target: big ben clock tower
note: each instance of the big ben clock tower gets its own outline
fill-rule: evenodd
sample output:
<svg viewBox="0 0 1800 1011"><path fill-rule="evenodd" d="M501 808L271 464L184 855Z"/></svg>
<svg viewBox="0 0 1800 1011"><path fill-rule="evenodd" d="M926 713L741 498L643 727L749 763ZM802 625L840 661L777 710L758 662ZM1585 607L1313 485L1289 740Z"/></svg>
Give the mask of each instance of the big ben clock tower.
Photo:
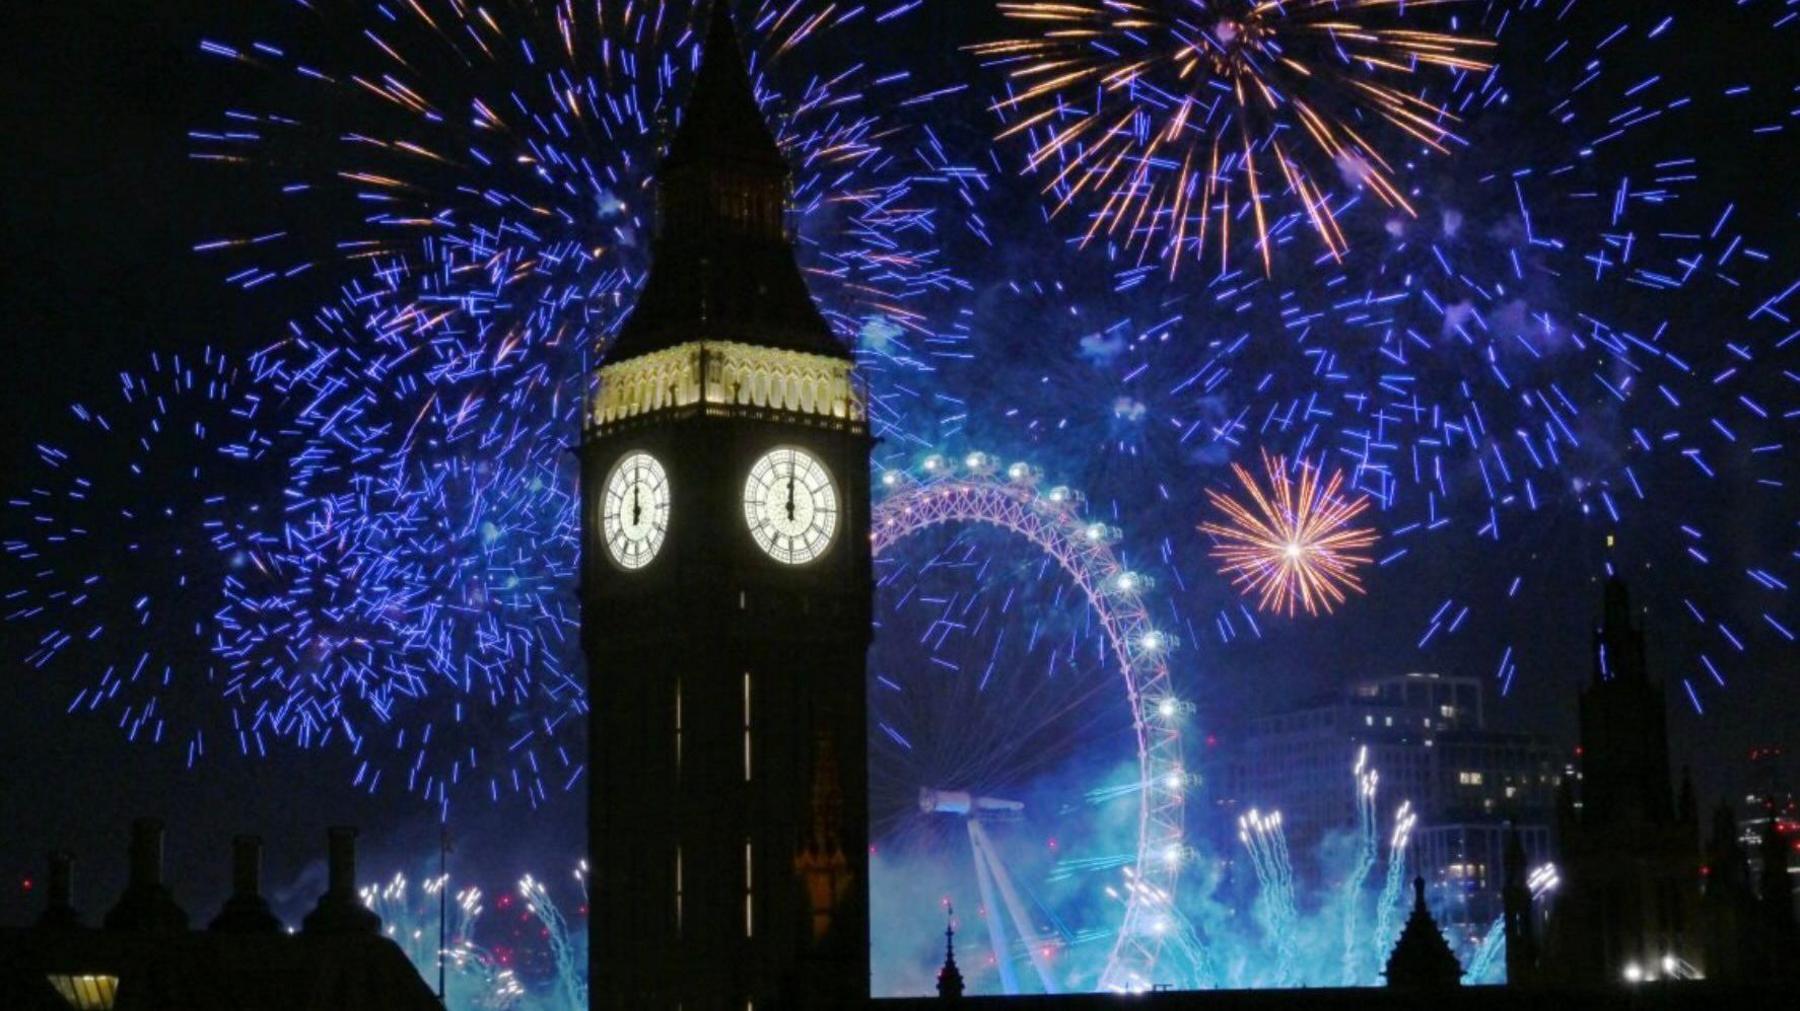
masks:
<svg viewBox="0 0 1800 1011"><path fill-rule="evenodd" d="M759 113L725 0L716 0L699 73L659 173L659 228L643 293L608 353L586 415L582 448L582 629L591 701L590 845L593 867L591 978L594 1008L735 1008L840 1007L861 1002L868 993L868 872L865 684L871 617L869 450L871 442L850 352L832 334L805 289L785 227L789 169Z"/></svg>

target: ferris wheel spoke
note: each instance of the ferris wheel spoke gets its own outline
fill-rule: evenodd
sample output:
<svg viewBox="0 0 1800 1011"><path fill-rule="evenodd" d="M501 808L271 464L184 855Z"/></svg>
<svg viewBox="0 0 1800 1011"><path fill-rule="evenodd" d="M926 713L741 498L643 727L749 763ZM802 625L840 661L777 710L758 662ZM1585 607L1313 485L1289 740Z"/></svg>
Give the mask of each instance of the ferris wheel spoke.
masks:
<svg viewBox="0 0 1800 1011"><path fill-rule="evenodd" d="M1110 953L1096 983L1101 990L1150 977L1165 949L1163 935L1184 847L1182 806L1184 782L1179 724L1172 719L1155 720L1155 704L1172 700L1166 652L1173 638L1156 631L1130 573L1111 548L1120 533L1082 516L1080 497L1063 489L1038 490L1033 469L1019 464L1002 474L971 464L967 473L955 473L939 460L917 483L883 474L888 493L875 503L871 541L881 590L896 602L878 624L880 637L908 629L904 667L871 672L871 702L894 736L874 731L871 754L872 797L885 811L872 816L872 828L918 844L955 847L964 834L944 820L919 817L929 798L982 794L1003 798L1055 779L1062 761L1046 741L1119 739L1121 765L1133 769L1133 780L1086 791L1081 804L1136 803L1135 850L1122 861L1110 855L1084 858L1084 865L1116 867L1126 875ZM1024 599L1058 613L1080 607L1081 621L1046 638L1003 633L982 652L988 628L1017 628L1001 617ZM986 892L998 886L991 873L1005 843L970 819L967 826L984 840L962 842ZM1004 564L981 552L976 531L996 530L1029 543L1039 554L1031 562ZM973 800L963 806L966 819L1031 817L1018 800L977 814ZM1046 989L1053 985L1025 926L1014 925ZM921 556L899 556L897 545L923 536L938 536ZM1010 902L1004 915L984 893L989 918L1029 919ZM994 957L1011 977L1011 942ZM958 580L966 583L952 591L927 589Z"/></svg>

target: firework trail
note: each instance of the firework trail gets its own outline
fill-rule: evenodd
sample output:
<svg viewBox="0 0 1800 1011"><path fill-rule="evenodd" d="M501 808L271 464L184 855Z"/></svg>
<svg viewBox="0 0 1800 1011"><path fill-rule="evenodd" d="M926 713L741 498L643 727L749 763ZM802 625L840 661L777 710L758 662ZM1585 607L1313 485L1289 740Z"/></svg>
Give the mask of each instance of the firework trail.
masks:
<svg viewBox="0 0 1800 1011"><path fill-rule="evenodd" d="M1464 977L1471 985L1503 983L1505 943L1504 930L1504 915L1493 920L1468 964Z"/></svg>
<svg viewBox="0 0 1800 1011"><path fill-rule="evenodd" d="M385 883L366 885L358 891L363 904L382 918L384 934L399 945L424 980L436 981L441 954L438 944L440 910L448 913L441 956L449 970L446 974L448 1006L479 1011L506 1011L520 1007L527 993L514 971L503 967L495 955L475 941L476 926L484 910L482 890L471 886L455 892L454 901L440 907L439 896L450 883L447 874L430 877L415 885L402 873L397 873Z"/></svg>
<svg viewBox="0 0 1800 1011"><path fill-rule="evenodd" d="M352 781L372 793L382 787L389 753L407 788L448 812L451 790L465 783L543 803L552 788L572 787L581 764L562 731L585 711L573 641L578 618L568 592L578 552L574 483L559 453L562 413L570 410L542 368L467 353L450 326L422 332L423 311L398 274L362 286L254 358L260 376L299 408L289 425L301 444L292 454L287 505L279 535L265 539L254 566L227 584L215 654L256 677L354 688L369 710L344 726L361 761ZM489 370L495 380L480 391L501 405L489 413L455 388L468 370ZM318 339L348 317L360 321L363 341ZM495 308L505 289L482 297L471 287L459 296L462 307ZM359 372L332 369L335 359L354 359Z"/></svg>
<svg viewBox="0 0 1800 1011"><path fill-rule="evenodd" d="M268 406L245 369L227 355L205 348L197 356L152 354L143 370L120 372L114 397L72 405L68 430L36 443L36 468L23 479L25 489L9 498L4 552L15 576L5 597L4 620L24 630L30 667L74 673L67 711L106 715L132 741L181 746L190 766L221 745L260 756L268 727L290 715L244 704L246 686L206 658L207 614L217 603L218 582L243 566L258 541L265 516L280 512L279 498L268 489L267 462L278 453ZM191 712L208 699L229 718L195 722Z"/></svg>
<svg viewBox="0 0 1800 1011"><path fill-rule="evenodd" d="M993 105L1004 119L998 139L1023 137L1027 145L1026 174L1047 178L1042 187L1057 213L1077 204L1091 210L1081 239L1126 246L1135 262L1166 261L1171 277L1184 260L1200 260L1216 245L1221 273L1229 270L1233 225L1250 232L1266 273L1273 272L1272 237L1295 226L1310 228L1331 258L1340 258L1349 244L1335 210L1338 190L1369 191L1384 205L1417 214L1405 194L1396 163L1410 156L1410 145L1445 154L1461 143L1452 129L1457 117L1441 100L1426 97L1438 79L1487 71L1488 41L1429 27L1442 3L1312 0L1282 4L1254 0L1167 0L1167 2L1000 3L1000 10L1026 34L970 47L989 64L1004 70L1007 91ZM1407 156L1377 140L1409 141ZM1279 200L1292 206L1276 215L1267 204Z"/></svg>
<svg viewBox="0 0 1800 1011"><path fill-rule="evenodd" d="M1239 837L1251 857L1260 887L1257 903L1257 917L1266 938L1274 945L1276 957L1272 973L1274 987L1286 987L1294 984L1294 926L1298 918L1294 897L1293 870L1281 824L1281 812L1272 812L1265 816L1253 810L1240 818Z"/></svg>
<svg viewBox="0 0 1800 1011"><path fill-rule="evenodd" d="M437 0L421 0L384 17L285 9L295 41L288 45L207 41L202 51L240 67L269 106L264 111L227 110L216 125L191 132L195 157L266 190L278 226L198 243L200 252L232 263L229 282L255 288L346 261L443 279L423 311L436 322L458 311L455 282L468 274L506 274L509 307L536 307L579 331L567 344L593 343L628 307L646 268L653 229L651 177L659 144L672 131L684 86L699 62L705 3L527 3L491 10ZM943 206L970 203L967 189L981 173L951 164L929 127L905 127L882 116L911 98L904 73L883 74L845 57L829 42L838 26L866 13L829 4L763 2L739 5L759 100L772 114L779 141L795 164L794 208L802 265L834 327L846 341L868 333L863 364L870 376L915 373L934 356L913 346L937 341L915 299L964 286L944 264L937 245ZM532 344L502 314L466 358L513 355L533 365ZM578 359L554 362L553 377L577 392L587 379ZM871 412L878 427L899 420L883 388ZM354 123L354 129L332 138L315 120ZM563 328L538 324L539 341Z"/></svg>
<svg viewBox="0 0 1800 1011"><path fill-rule="evenodd" d="M384 933L399 944L424 976L435 975L439 959L437 919L440 893L448 886L448 876L439 875L421 881L416 889L403 872L398 872L384 884L365 886L358 891L363 904L383 919ZM484 908L479 888L469 887L454 893L454 903L445 903L449 916L445 926L446 950L472 942L475 924Z"/></svg>
<svg viewBox="0 0 1800 1011"><path fill-rule="evenodd" d="M1060 339L1005 391L1008 436L1070 455L1065 466L1091 486L1136 483L1132 509L1153 529L1178 527L1182 484L1206 484L1219 465L1267 451L1344 470L1346 494L1367 497L1383 536L1375 567L1432 571L1446 592L1411 615L1422 652L1471 635L1491 642L1496 684L1507 693L1529 660L1510 641L1527 608L1560 585L1572 557L1602 570L1601 543L1615 534L1614 565L1663 571L1654 608L1694 627L1672 668L1696 711L1740 669L1793 642L1792 563L1778 535L1791 512L1777 494L1788 484L1794 278L1776 235L1747 209L1757 201L1695 137L1773 156L1792 103L1790 81L1751 76L1721 88L1672 71L1712 33L1748 40L1792 28L1771 3L1739 5L1715 19L1672 4L1647 4L1622 17L1597 5L1481 4L1473 33L1499 40L1492 71L1456 75L1450 89L1468 149L1416 175L1418 215L1345 219L1353 252L1272 276L1235 270L1200 283L1168 283L1127 255L1054 258L1011 283L1019 321L1039 321L1066 304ZM1178 542L1166 549L1215 619L1194 629L1227 644L1262 634L1236 602L1220 603L1194 575L1206 562ZM1492 550L1500 564L1443 578L1440 558ZM1757 517L1725 529L1710 505L1728 491Z"/></svg>
<svg viewBox="0 0 1800 1011"><path fill-rule="evenodd" d="M1677 661L1689 701L1701 709L1697 685L1724 686L1724 658L1791 642L1784 578L1766 543L1722 545L1703 492L1729 467L1749 504L1780 484L1786 423L1771 406L1788 395L1749 363L1782 359L1791 326L1782 307L1793 284L1717 184L1704 187L1706 155L1672 145L1760 114L1749 84L1703 95L1686 78L1655 73L1682 46L1681 33L1718 27L1652 5L1641 20L1617 21L1590 10L1564 20L1536 4L1489 8L1504 53L1514 39L1531 43L1535 78L1527 82L1501 71L1471 91L1470 158L1450 163L1427 188L1438 213L1430 222L1394 222L1377 270L1345 272L1333 304L1319 307L1313 323L1353 337L1319 362L1345 392L1319 432L1387 517L1388 565L1423 547L1422 537L1460 529L1462 539L1508 545L1511 562L1488 586L1447 594L1420 625L1422 648L1468 627L1475 601L1488 601L1489 628L1553 574L1517 559L1566 560L1566 534L1587 526L1590 545L1616 531L1620 563L1655 563L1672 589L1658 608L1695 623L1697 649ZM1730 552L1755 594L1716 591L1721 551ZM1505 692L1518 670L1509 644L1497 651L1496 677ZM1697 311L1735 320L1729 339ZM1286 430L1302 414L1271 404Z"/></svg>
<svg viewBox="0 0 1800 1011"><path fill-rule="evenodd" d="M1376 810L1376 790L1379 778L1378 770L1367 766L1367 746L1361 746L1352 773L1355 789L1357 820L1357 850L1351 869L1342 886L1342 907L1344 946L1342 964L1342 986L1356 985L1360 978L1359 963L1363 954L1358 944L1358 920L1364 900L1363 887L1379 855Z"/></svg>
<svg viewBox="0 0 1800 1011"><path fill-rule="evenodd" d="M1713 84L1678 57L1744 21L1779 35L1792 18L1754 1L1706 16L1656 1L1619 10L1522 0L1467 6L1484 70L1425 65L1415 77L1458 156L1403 165L1419 142L1390 123L1370 135L1407 206L1383 203L1356 156L1334 164L1306 144L1286 151L1319 191L1246 188L1278 177L1272 146L1218 170L1232 211L1202 217L1203 194L1178 218L1141 187L1082 251L996 243L970 283L1017 312L1011 342L969 366L975 335L998 327L986 310L936 312L964 283L939 247L949 231L986 245L978 213L946 215L959 202L997 217L970 159L886 113L914 99L916 85L829 55L812 76L787 72L856 12L806 4L755 7L758 84L799 164L799 250L840 334L858 336L888 454L914 454L934 433L988 424L1074 462L1105 521L1151 532L1137 566L1168 584L1168 628L1233 643L1263 634L1241 602L1191 608L1175 594L1219 598L1196 539L1154 535L1191 528L1194 503L1180 496L1256 450L1331 466L1380 518L1383 568L1484 547L1508 564L1462 567L1420 617L1420 649L1490 629L1503 692L1524 662L1505 639L1568 563L1569 532L1618 531L1621 564L1655 563L1678 588L1665 608L1696 633L1673 670L1693 704L1792 642L1792 554L1762 529L1790 529L1793 269L1743 184L1721 179L1715 148L1766 152L1791 112L1791 81ZM578 783L582 708L572 593L574 488L564 450L600 334L628 308L644 266L654 138L694 64L688 5L510 5L475 25L463 6L423 0L375 15L295 5L282 41L207 43L235 68L285 83L195 132L194 154L266 185L277 214L203 247L240 287L344 286L246 365L161 358L126 381L119 405L78 409L69 438L46 437L31 491L14 497L6 554L29 574L7 598L7 616L31 630L32 663L83 673L70 708L104 714L132 738L258 756L283 743L350 751L359 788L405 787L447 813L453 795L545 801ZM993 659L1044 675L1099 669L1105 649L1043 571L978 541L931 544L932 576L1011 571L1019 593L933 589L916 567L886 585L917 614L888 614L925 673L985 671ZM1097 830L1045 904L1061 916L1130 848ZM1150 99L1151 66L1117 94L1098 84L1016 137L1035 149L1107 101ZM1085 157L1051 196L1094 227L1106 205ZM1404 841L1392 843L1371 949L1391 944L1405 872ZM1223 224L1262 248L1207 279L1170 270L1225 242ZM1072 763L1070 795L1142 791L1094 759ZM1186 122L1257 127L1222 91L1217 119ZM1325 223L1347 249L1307 264ZM1043 162L1042 179L1087 149L1065 144ZM1106 721L1086 712L1062 717L1100 741ZM972 419L977 398L994 402L1005 421ZM1016 615L1043 616L1022 644Z"/></svg>
<svg viewBox="0 0 1800 1011"><path fill-rule="evenodd" d="M141 642L186 657L181 666L148 651L77 699L77 708L115 707L132 737L181 737L196 761L210 729L259 757L278 744L347 751L357 789L405 788L448 817L453 798L467 793L540 805L579 782L584 696L576 636L577 487L569 453L599 342L629 308L647 260L650 167L699 54L692 5L520 4L495 13L427 1L390 11L282 7L291 43L206 41L201 49L241 70L261 109L232 109L191 135L194 157L266 191L280 225L199 243L201 254L228 259L232 283L251 289L348 274L338 293L213 385L244 386L244 406L209 400L193 425L229 461L268 461L259 474L199 486L269 488L252 523L223 495L197 508L170 490L169 518L221 512L156 540L185 554L182 564L145 567L132 593L72 570L39 569L44 598L15 593L13 615L42 629L32 662L70 664L84 642L99 650L119 622L81 624L88 609L136 607ZM922 299L963 288L938 254L940 218L982 174L955 166L927 128L903 127L883 117L905 97L903 74L882 76L846 58L825 72L818 42L851 13L771 3L753 11L757 87L796 166L795 211L799 257L840 336L859 342L877 430L893 436L936 407L908 377L927 375L966 338L933 335ZM14 558L36 565L76 541L36 536L62 517L39 515L39 528L8 543ZM208 600L208 634L185 612L160 625L167 600ZM36 495L41 502L88 501L79 485ZM763 70L778 59L808 66L780 80ZM268 418L241 438L221 421ZM229 706L208 705L205 684ZM152 448L174 438L153 429Z"/></svg>
<svg viewBox="0 0 1800 1011"><path fill-rule="evenodd" d="M1412 811L1410 801L1404 801L1396 811L1383 886L1377 901L1377 917L1371 945L1379 964L1391 950L1400 930L1404 892L1406 888L1406 851L1418 816Z"/></svg>
<svg viewBox="0 0 1800 1011"><path fill-rule="evenodd" d="M1469 962L1465 978L1475 984L1500 984L1505 982L1505 916L1500 916L1492 923ZM1554 864L1545 864L1531 870L1527 878L1527 887L1534 904L1555 887L1560 881Z"/></svg>
<svg viewBox="0 0 1800 1011"><path fill-rule="evenodd" d="M519 893L526 903L527 909L542 925L547 937L555 970L554 991L558 1005L572 1010L587 1007L587 975L588 953L586 931L574 932L542 882L528 874L519 881ZM586 887L585 860L575 872L575 877L582 884L584 896Z"/></svg>

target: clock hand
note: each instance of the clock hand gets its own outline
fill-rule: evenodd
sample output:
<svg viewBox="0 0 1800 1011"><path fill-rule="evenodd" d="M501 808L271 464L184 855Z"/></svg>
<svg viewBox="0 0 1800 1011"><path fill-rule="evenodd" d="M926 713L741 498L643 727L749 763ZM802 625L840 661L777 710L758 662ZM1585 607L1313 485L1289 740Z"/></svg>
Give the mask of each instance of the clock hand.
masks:
<svg viewBox="0 0 1800 1011"><path fill-rule="evenodd" d="M794 473L791 469L787 483L787 494L786 511L788 520L791 522L795 519L795 477Z"/></svg>
<svg viewBox="0 0 1800 1011"><path fill-rule="evenodd" d="M641 501L640 503L641 489L634 485L633 495L632 526L639 526L641 519Z"/></svg>

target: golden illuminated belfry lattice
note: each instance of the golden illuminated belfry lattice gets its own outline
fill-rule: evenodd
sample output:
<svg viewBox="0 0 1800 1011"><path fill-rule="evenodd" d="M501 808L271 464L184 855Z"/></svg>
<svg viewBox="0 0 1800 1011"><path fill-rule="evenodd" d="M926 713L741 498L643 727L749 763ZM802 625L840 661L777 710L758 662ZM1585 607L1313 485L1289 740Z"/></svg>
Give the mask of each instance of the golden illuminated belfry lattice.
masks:
<svg viewBox="0 0 1800 1011"><path fill-rule="evenodd" d="M586 422L593 427L615 426L656 412L699 409L719 414L734 413L788 415L814 423L861 429L866 425L864 397L847 359L726 340L696 340L603 367Z"/></svg>

